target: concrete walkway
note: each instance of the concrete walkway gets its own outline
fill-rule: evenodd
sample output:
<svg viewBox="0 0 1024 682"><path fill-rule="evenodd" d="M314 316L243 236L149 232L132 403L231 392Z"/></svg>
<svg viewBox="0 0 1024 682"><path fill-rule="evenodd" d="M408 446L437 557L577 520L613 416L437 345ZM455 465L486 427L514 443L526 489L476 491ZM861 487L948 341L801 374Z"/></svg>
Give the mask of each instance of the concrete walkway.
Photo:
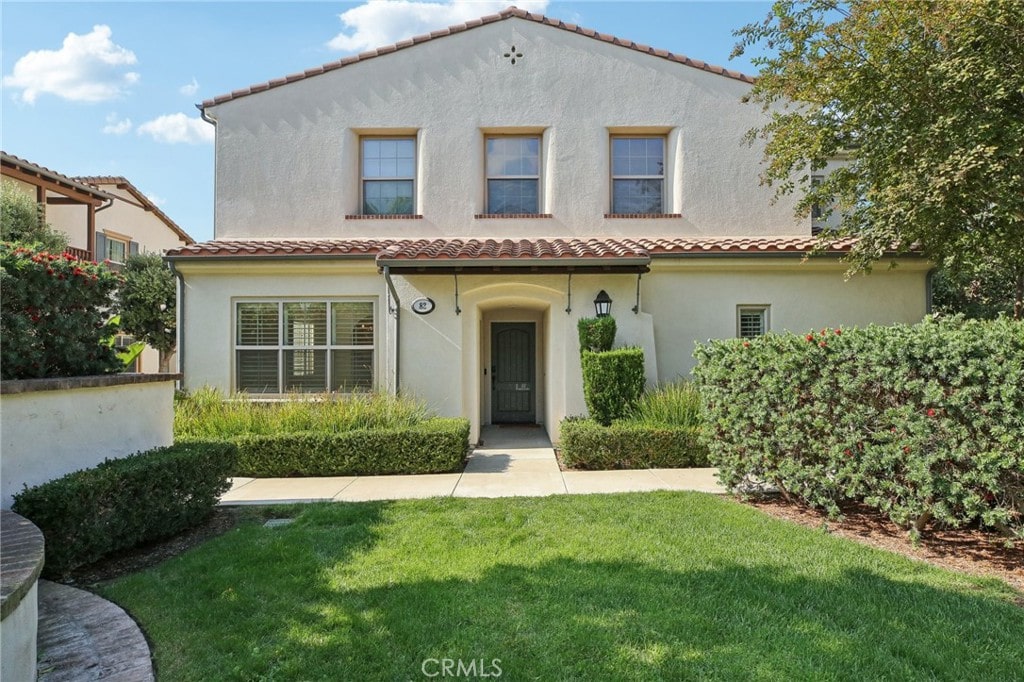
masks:
<svg viewBox="0 0 1024 682"><path fill-rule="evenodd" d="M472 452L463 473L395 476L328 477L322 478L234 478L232 487L221 499L221 505L256 505L327 501L361 501L440 497L501 497L676 490L724 493L713 468L594 471L560 471L552 446L542 426L488 426L481 431L481 445Z"/></svg>

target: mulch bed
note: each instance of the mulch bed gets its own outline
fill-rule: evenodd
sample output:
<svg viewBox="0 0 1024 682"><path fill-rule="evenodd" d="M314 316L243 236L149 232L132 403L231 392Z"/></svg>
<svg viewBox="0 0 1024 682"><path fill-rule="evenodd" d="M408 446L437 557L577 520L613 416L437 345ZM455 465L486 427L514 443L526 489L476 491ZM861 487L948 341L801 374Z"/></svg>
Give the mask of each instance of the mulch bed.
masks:
<svg viewBox="0 0 1024 682"><path fill-rule="evenodd" d="M1008 539L976 528L953 529L933 527L927 529L916 546L912 543L906 530L898 526L877 511L863 505L851 504L842 508L843 518L837 521L831 520L822 512L795 504L788 503L779 497L763 497L744 501L745 503L773 516L791 521L804 526L823 529L832 534L896 553L948 569L972 575L1002 579L1016 589L1024 592L1024 541ZM1024 607L1024 593L1017 602Z"/></svg>
<svg viewBox="0 0 1024 682"><path fill-rule="evenodd" d="M154 566L208 540L223 534L235 527L240 519L239 509L232 507L218 507L204 523L171 538L114 554L92 564L78 568L67 578L60 581L66 584L84 587L107 581Z"/></svg>

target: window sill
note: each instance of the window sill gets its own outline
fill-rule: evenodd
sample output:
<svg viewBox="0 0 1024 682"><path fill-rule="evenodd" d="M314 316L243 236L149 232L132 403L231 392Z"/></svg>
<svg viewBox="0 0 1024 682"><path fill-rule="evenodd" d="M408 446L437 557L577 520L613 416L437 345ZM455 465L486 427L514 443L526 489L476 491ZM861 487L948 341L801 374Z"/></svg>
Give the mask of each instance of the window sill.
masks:
<svg viewBox="0 0 1024 682"><path fill-rule="evenodd" d="M678 213L606 213L603 218L610 219L669 219L682 218L682 214Z"/></svg>
<svg viewBox="0 0 1024 682"><path fill-rule="evenodd" d="M344 215L345 220L390 220L394 219L398 220L423 219L423 214L378 214L369 215L359 214Z"/></svg>
<svg viewBox="0 0 1024 682"><path fill-rule="evenodd" d="M517 213L513 214L475 214L473 218L478 219L549 219L553 218L553 214L545 213L530 214L526 213Z"/></svg>

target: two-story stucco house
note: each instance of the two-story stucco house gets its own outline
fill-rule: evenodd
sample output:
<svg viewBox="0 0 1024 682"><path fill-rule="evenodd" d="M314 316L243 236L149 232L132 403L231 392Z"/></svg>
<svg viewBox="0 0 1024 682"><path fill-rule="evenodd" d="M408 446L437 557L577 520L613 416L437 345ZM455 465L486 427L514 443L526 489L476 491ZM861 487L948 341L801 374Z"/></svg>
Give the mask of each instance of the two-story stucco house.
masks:
<svg viewBox="0 0 1024 682"><path fill-rule="evenodd" d="M827 254L804 259L813 242L810 220L794 220L792 203L771 203L771 190L758 184L760 149L742 144L743 133L763 120L759 108L740 103L753 82L749 76L514 9L203 102L203 116L216 125L215 240L175 250L168 258L182 280L183 368L187 385L271 395L299 391L399 390L425 398L439 413L469 417L475 438L484 423L540 422L556 440L561 417L584 413L576 322L595 313L595 299L605 291L619 328L618 343L644 348L650 384L689 375L695 340L825 326L918 321L925 313L927 262L905 258L898 268L844 281L843 242Z"/></svg>

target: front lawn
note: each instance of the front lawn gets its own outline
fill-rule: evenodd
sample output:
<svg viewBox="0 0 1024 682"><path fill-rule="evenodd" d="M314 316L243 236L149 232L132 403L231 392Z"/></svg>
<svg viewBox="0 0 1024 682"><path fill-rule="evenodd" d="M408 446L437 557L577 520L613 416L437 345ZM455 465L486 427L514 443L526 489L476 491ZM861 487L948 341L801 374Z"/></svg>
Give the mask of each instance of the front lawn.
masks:
<svg viewBox="0 0 1024 682"><path fill-rule="evenodd" d="M271 529L250 523L155 568L105 586L101 591L135 615L152 641L160 680L423 680L451 658L508 680L729 679L1015 679L1024 668L1024 609L1011 602L1018 595L998 581L969 578L781 521L726 499L699 493L661 493L484 500L445 499L313 506L277 512L298 517L292 525Z"/></svg>

